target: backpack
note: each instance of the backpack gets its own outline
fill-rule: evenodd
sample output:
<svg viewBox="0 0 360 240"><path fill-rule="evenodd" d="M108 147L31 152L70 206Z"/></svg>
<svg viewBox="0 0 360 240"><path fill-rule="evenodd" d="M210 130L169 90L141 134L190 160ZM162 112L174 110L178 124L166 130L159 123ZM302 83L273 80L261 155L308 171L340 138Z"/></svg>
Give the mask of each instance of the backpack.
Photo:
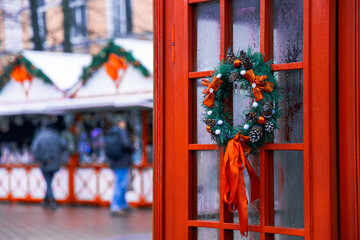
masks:
<svg viewBox="0 0 360 240"><path fill-rule="evenodd" d="M107 136L106 134L105 141L105 153L107 157L108 158L112 160L119 160L123 155L122 143L121 140L120 133L114 129L111 129Z"/></svg>

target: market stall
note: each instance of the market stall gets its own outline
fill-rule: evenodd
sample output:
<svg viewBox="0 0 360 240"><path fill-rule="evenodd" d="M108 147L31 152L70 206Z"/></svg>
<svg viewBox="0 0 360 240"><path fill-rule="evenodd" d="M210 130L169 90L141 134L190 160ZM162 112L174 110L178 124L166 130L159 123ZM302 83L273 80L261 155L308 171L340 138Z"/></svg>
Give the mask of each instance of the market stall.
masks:
<svg viewBox="0 0 360 240"><path fill-rule="evenodd" d="M47 82L43 82L54 89L46 89L38 87L34 83L34 72L27 72L31 79L31 88L17 88L26 90L24 99L21 103L27 102L22 108L19 100L12 103L18 107L0 113L9 117L1 117L0 124L2 119L12 122L17 118L21 118L31 122L37 122L31 129L37 129L45 118L52 121L56 121L63 137L69 141L69 150L72 154L68 164L56 174L53 187L56 199L68 203L84 203L100 205L107 205L111 199L114 176L112 172L108 167L104 151L104 136L113 123L113 118L119 115L125 116L132 130L132 138L137 149L134 155L134 167L132 173L132 183L126 196L128 201L134 206L150 206L152 201L152 178L151 157L152 101L152 76L148 69L152 69L152 42L136 40L118 40L110 42L96 55L35 52L29 51L17 56L15 64L10 61L6 68L7 72L0 75L9 83L26 85L25 80L19 81L13 79L15 66L24 66L17 60L19 56L27 60L30 67L39 66L38 72L44 75ZM40 171L35 164L13 164L7 163L0 166L0 196L1 200L36 201L41 201L45 191L45 184ZM43 100L29 100L32 91L39 91L35 96L43 95ZM130 45L126 50L115 43L121 41L124 47ZM17 193L13 185L17 185L20 193ZM0 104L3 97L3 90L0 94Z"/></svg>

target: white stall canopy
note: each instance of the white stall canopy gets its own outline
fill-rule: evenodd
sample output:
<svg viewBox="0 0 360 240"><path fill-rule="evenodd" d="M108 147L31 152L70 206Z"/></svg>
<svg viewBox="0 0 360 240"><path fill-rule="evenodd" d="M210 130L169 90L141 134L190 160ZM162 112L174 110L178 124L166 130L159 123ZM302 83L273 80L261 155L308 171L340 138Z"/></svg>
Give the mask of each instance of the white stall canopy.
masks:
<svg viewBox="0 0 360 240"><path fill-rule="evenodd" d="M55 114L70 110L103 108L152 107L153 92L152 65L153 60L152 41L128 39L119 39L109 42L97 55L51 52L33 51L25 51L21 54L10 57L9 63L0 74L0 115L33 114Z"/></svg>

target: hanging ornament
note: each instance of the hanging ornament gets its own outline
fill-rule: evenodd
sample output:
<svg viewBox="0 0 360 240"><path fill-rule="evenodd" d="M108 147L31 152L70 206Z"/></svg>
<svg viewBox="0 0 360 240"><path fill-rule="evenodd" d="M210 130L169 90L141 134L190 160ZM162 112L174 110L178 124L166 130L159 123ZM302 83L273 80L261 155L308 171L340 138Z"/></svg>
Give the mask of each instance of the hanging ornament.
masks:
<svg viewBox="0 0 360 240"><path fill-rule="evenodd" d="M267 120L264 125L265 129L265 131L269 132L273 132L274 130L274 125L271 121Z"/></svg>
<svg viewBox="0 0 360 240"><path fill-rule="evenodd" d="M250 141L254 143L255 142L256 142L260 139L263 134L263 131L261 126L260 125L257 125L253 126L251 130L249 135L250 139Z"/></svg>
<svg viewBox="0 0 360 240"><path fill-rule="evenodd" d="M213 113L210 109L207 113L209 116Z"/></svg>
<svg viewBox="0 0 360 240"><path fill-rule="evenodd" d="M242 62L240 61L242 60L236 59L233 64L233 65L235 68L239 68L240 67Z"/></svg>
<svg viewBox="0 0 360 240"><path fill-rule="evenodd" d="M273 103L270 101L266 101L264 105L263 106L262 111L262 115L266 118L270 118L272 116L273 112Z"/></svg>
<svg viewBox="0 0 360 240"><path fill-rule="evenodd" d="M218 120L217 125L219 125L219 126L223 124L223 120Z"/></svg>
<svg viewBox="0 0 360 240"><path fill-rule="evenodd" d="M249 129L250 125L249 127L249 124L245 123L247 124L244 124L244 128L245 130Z"/></svg>
<svg viewBox="0 0 360 240"><path fill-rule="evenodd" d="M231 46L230 45L227 51L226 58L226 59L229 64L233 64L236 59L236 58Z"/></svg>
<svg viewBox="0 0 360 240"><path fill-rule="evenodd" d="M240 74L243 76L244 74L245 76L246 71L247 70L241 70Z"/></svg>
<svg viewBox="0 0 360 240"><path fill-rule="evenodd" d="M252 105L252 107L256 108L258 105L259 104L255 101Z"/></svg>
<svg viewBox="0 0 360 240"><path fill-rule="evenodd" d="M220 135L221 131L218 129L216 129L215 132L216 135Z"/></svg>
<svg viewBox="0 0 360 240"><path fill-rule="evenodd" d="M248 122L252 122L257 120L257 118L258 118L256 113L252 112L251 112L247 114L246 113L246 117L245 121Z"/></svg>
<svg viewBox="0 0 360 240"><path fill-rule="evenodd" d="M264 124L265 122L265 118L263 116L259 116L258 120L256 121L260 124Z"/></svg>
<svg viewBox="0 0 360 240"><path fill-rule="evenodd" d="M211 127L209 126L206 127L207 132L211 133L209 132L211 132Z"/></svg>
<svg viewBox="0 0 360 240"><path fill-rule="evenodd" d="M229 82L231 83L237 81L239 79L240 75L237 71L235 71L231 73L229 78L228 81Z"/></svg>

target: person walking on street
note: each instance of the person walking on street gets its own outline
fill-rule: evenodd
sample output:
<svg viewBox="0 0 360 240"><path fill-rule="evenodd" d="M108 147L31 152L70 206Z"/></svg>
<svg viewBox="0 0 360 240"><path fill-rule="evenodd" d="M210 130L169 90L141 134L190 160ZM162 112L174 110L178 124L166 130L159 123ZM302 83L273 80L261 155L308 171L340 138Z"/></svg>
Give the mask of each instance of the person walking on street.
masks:
<svg viewBox="0 0 360 240"><path fill-rule="evenodd" d="M42 173L45 179L47 185L46 189L46 193L43 201L43 205L45 208L48 204L52 210L56 209L57 206L52 189L52 181L55 173L60 169L61 165L65 160L66 156L66 145L65 141L61 138L59 133L50 125L48 125L38 133L35 138L32 145L32 150L34 155L35 161L39 163Z"/></svg>
<svg viewBox="0 0 360 240"><path fill-rule="evenodd" d="M105 151L106 155L110 162L110 167L114 172L115 176L114 187L114 191L113 198L110 205L110 210L113 215L122 215L126 214L130 210L126 201L125 200L125 195L130 179L130 168L132 164L132 158L131 156L134 150L133 145L128 134L126 121L122 118L118 118L116 122L117 124L110 129L105 139Z"/></svg>

